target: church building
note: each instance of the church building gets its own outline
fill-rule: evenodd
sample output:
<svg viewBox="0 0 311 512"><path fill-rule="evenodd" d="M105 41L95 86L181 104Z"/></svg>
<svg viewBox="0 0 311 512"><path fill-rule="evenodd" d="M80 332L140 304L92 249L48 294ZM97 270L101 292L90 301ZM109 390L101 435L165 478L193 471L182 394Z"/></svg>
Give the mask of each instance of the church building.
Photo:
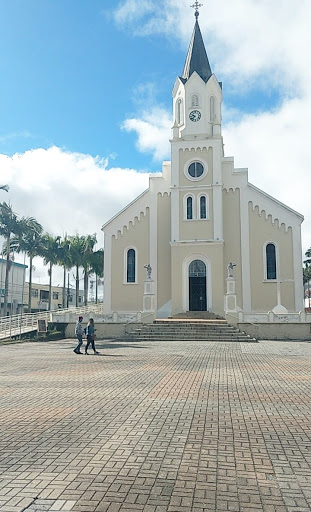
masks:
<svg viewBox="0 0 311 512"><path fill-rule="evenodd" d="M295 313L303 310L301 227L303 216L249 183L247 169L234 168L234 157L225 156L221 125L222 85L212 72L198 22L198 8L196 7L194 28L182 75L177 78L172 92L173 112L171 143L171 161L163 162L162 175L150 177L149 188L103 226L105 258L104 265L104 313L122 312L153 311L156 318L164 318L185 312L204 311L223 316L230 315L266 313Z"/></svg>

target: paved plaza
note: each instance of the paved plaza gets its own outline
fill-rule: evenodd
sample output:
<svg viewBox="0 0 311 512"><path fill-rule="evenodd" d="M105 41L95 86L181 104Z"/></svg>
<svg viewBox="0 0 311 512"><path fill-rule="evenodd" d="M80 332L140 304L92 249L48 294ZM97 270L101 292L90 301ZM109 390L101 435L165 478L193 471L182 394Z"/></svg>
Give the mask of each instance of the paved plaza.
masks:
<svg viewBox="0 0 311 512"><path fill-rule="evenodd" d="M24 342L0 346L1 357L0 384L0 512L107 512L192 512L253 511L278 512L310 512L311 508L311 375L310 368L311 342L282 342L236 343L214 342L159 342L137 343L98 341L99 356L73 354L74 340L62 340L57 342Z"/></svg>

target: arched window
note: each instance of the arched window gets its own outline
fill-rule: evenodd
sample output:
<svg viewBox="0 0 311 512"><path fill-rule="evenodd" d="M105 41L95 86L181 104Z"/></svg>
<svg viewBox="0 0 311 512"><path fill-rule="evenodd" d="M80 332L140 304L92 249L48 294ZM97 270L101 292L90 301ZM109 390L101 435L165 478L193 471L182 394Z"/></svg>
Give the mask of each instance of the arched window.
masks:
<svg viewBox="0 0 311 512"><path fill-rule="evenodd" d="M275 279L277 278L276 267L276 248L274 244L269 242L266 246L266 276L268 280L271 279Z"/></svg>
<svg viewBox="0 0 311 512"><path fill-rule="evenodd" d="M207 207L206 196L201 196L200 199L200 210L199 215L200 219L206 219L207 217Z"/></svg>
<svg viewBox="0 0 311 512"><path fill-rule="evenodd" d="M177 102L177 123L180 124L182 123L182 99L179 98Z"/></svg>
<svg viewBox="0 0 311 512"><path fill-rule="evenodd" d="M190 195L188 198L187 196L187 219L193 219L193 199Z"/></svg>
<svg viewBox="0 0 311 512"><path fill-rule="evenodd" d="M210 97L210 122L214 122L215 118L215 99L214 97Z"/></svg>
<svg viewBox="0 0 311 512"><path fill-rule="evenodd" d="M206 277L206 266L204 262L200 260L193 260L189 266L189 277Z"/></svg>
<svg viewBox="0 0 311 512"><path fill-rule="evenodd" d="M199 106L199 96L197 94L193 94L191 98L191 107L195 107Z"/></svg>
<svg viewBox="0 0 311 512"><path fill-rule="evenodd" d="M136 257L135 250L133 249L129 249L127 252L127 270L126 268L127 274L127 283L134 283L135 281L135 263Z"/></svg>

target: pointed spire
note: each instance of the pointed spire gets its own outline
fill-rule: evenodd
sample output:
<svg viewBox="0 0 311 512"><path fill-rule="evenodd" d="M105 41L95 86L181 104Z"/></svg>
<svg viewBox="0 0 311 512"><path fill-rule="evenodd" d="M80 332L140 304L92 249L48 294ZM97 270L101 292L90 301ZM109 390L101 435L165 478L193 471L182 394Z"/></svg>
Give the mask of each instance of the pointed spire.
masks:
<svg viewBox="0 0 311 512"><path fill-rule="evenodd" d="M198 14L199 16L198 7L201 5L196 3L194 6L196 8L195 15L196 19L194 29L190 43L186 59L182 76L182 81L185 83L190 77L195 70L206 83L212 75L212 73L206 51L203 40L198 21Z"/></svg>

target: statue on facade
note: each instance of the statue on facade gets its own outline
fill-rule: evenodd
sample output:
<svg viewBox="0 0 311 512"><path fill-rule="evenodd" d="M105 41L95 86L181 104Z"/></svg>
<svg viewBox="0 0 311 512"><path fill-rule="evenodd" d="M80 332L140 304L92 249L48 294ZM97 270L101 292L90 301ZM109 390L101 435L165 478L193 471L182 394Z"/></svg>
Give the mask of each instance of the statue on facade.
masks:
<svg viewBox="0 0 311 512"><path fill-rule="evenodd" d="M148 265L144 265L145 270L146 268L147 274L147 279L151 279L151 275L152 269L150 265L151 264L146 264Z"/></svg>
<svg viewBox="0 0 311 512"><path fill-rule="evenodd" d="M236 265L235 263L231 262L227 265L228 277L228 278L232 278L233 276L233 269Z"/></svg>

